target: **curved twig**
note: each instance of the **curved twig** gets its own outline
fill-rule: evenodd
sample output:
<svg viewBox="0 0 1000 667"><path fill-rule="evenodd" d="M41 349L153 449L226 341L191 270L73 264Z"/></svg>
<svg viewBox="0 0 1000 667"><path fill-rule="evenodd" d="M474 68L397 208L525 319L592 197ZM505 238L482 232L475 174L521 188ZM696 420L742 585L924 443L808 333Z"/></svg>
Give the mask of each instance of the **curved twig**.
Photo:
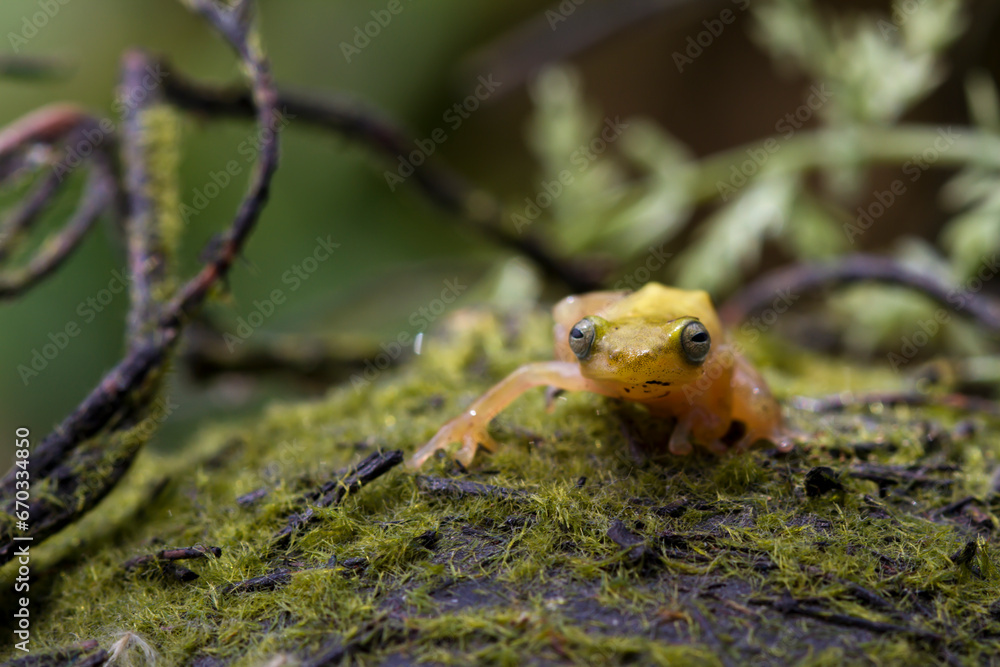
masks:
<svg viewBox="0 0 1000 667"><path fill-rule="evenodd" d="M490 101L496 101L519 89L528 79L549 63L565 61L610 38L642 22L655 19L655 15L696 3L691 0L614 0L600 3L573 3L571 12L567 12L565 4L554 2L543 12L534 16L473 53L462 66L463 78L473 79L481 73L490 72L506 84ZM697 3L706 17L715 10L710 5L722 5L724 0L701 0Z"/></svg>
<svg viewBox="0 0 1000 667"><path fill-rule="evenodd" d="M52 168L44 177L40 178L21 204L0 225L0 263L15 250L17 245L48 207L66 179L60 177L56 168Z"/></svg>
<svg viewBox="0 0 1000 667"><path fill-rule="evenodd" d="M135 388L141 386L165 361L168 353L178 339L182 325L193 309L203 301L211 287L225 275L256 220L267 195L267 189L277 161L278 133L271 131L269 139L265 137L249 191L239 209L227 235L213 259L164 307L157 330L133 346L127 355L36 450L33 465L38 474L46 474L73 448L130 413L135 408L128 400ZM274 116L276 95L264 58L247 46L248 36L246 25L236 29L227 13L209 0L188 0L190 4L219 30L234 47L247 66L255 92L254 97L262 106L257 118L264 128Z"/></svg>
<svg viewBox="0 0 1000 667"><path fill-rule="evenodd" d="M435 204L464 222L477 233L498 244L528 257L549 276L562 282L575 291L589 291L600 286L599 278L553 255L538 239L526 233L513 233L502 225L502 207L493 195L466 182L460 175L445 167L428 161L415 170L412 177L422 192ZM412 151L414 144L412 138L378 112L347 96L310 97L282 90L278 97L277 106L296 120L335 132L365 145L393 160ZM247 116L254 112L250 93L244 89L215 87L188 80L160 62L159 69L170 74L165 77L164 90L168 99L182 108L215 116Z"/></svg>
<svg viewBox="0 0 1000 667"><path fill-rule="evenodd" d="M0 275L0 300L10 299L18 296L39 283L58 268L80 244L86 234L100 216L113 202L116 190L114 180L104 167L92 173L80 206L61 231L45 243L41 251L36 254L26 266Z"/></svg>
<svg viewBox="0 0 1000 667"><path fill-rule="evenodd" d="M880 405L891 408L901 406L915 407L938 406L965 412L975 412L996 416L1000 415L1000 406L994 400L963 394L931 394L914 391L901 391L903 392L843 393L817 398L799 396L792 399L790 403L794 408L815 413L838 413L854 407L869 407L873 405Z"/></svg>
<svg viewBox="0 0 1000 667"><path fill-rule="evenodd" d="M261 127L272 131L262 132L263 142L250 186L229 230L208 264L166 304L156 318L156 326L148 333L133 340L126 355L68 417L38 445L32 458L32 477L36 480L47 477L53 480L55 489L65 488L72 495L38 500L32 505L29 535L36 539L47 537L89 510L109 492L128 468L142 442L127 445L124 452L115 459L113 471L96 486L77 493L80 483L64 463L70 453L89 464L100 448L77 448L95 436L116 434L137 425L148 414L153 393L148 387L157 380L178 340L182 327L218 281L224 277L259 217L278 158L278 135L270 123L275 117L276 92L272 83L267 62L257 46L257 39L250 29L248 17L249 2L225 8L209 0L187 0L187 4L207 19L226 39L236 51L250 79ZM14 542L10 527L0 531L0 565L12 559ZM12 502L15 478L13 469L2 481L4 511L9 510ZM140 298L131 308L147 308L147 304ZM151 246L143 241L141 256ZM144 229L141 225L133 228L137 234Z"/></svg>
<svg viewBox="0 0 1000 667"><path fill-rule="evenodd" d="M190 315L193 310L203 302L210 288L225 276L253 228L269 195L270 183L279 161L279 133L278 94L273 81L268 62L255 40L250 39L249 0L243 0L234 7L223 9L212 0L184 0L187 5L207 19L225 38L238 53L250 80L253 104L262 139L258 159L251 175L249 188L229 229L208 263L199 273L180 289L178 294L165 310L161 325L172 326Z"/></svg>
<svg viewBox="0 0 1000 667"><path fill-rule="evenodd" d="M926 295L948 309L969 316L994 333L1000 332L1000 303L981 294L962 292L954 285L929 274L919 273L890 258L863 254L848 255L830 264L798 264L773 271L730 297L719 309L720 319L728 326L733 326L771 305L778 294L789 291L798 296L825 288L865 281L873 281L910 287ZM961 294L962 300L955 300L955 294Z"/></svg>
<svg viewBox="0 0 1000 667"><path fill-rule="evenodd" d="M90 149L87 160L91 172L77 209L61 231L45 243L24 267L0 275L0 300L10 299L22 294L59 268L79 245L89 230L104 211L114 206L118 192L116 166L111 152L115 144L113 137L106 137L100 122L81 109L71 105L53 105L27 115L0 132L0 164L10 164L18 155L36 145L49 145L62 157L53 164L49 173L39 182L20 208L5 222L0 240L0 260L17 246L26 230L31 227L61 188L70 172L85 161L73 152L77 142L87 142ZM91 136L100 136L101 142L92 142ZM70 162L71 155L78 160L75 165ZM65 145L64 151L56 148L61 143Z"/></svg>
<svg viewBox="0 0 1000 667"><path fill-rule="evenodd" d="M142 51L129 51L123 57L122 86L125 91L142 91L142 95L127 94L125 99L138 101L126 105L121 129L124 170L124 187L128 203L127 231L131 305L127 327L130 339L144 334L150 326L155 324L164 295L160 293L167 275L167 245L157 212L157 197L161 186L156 181L155 168L169 169L168 165L151 165L150 143L163 140L150 134L159 134L162 128L150 129L150 109L162 102L162 91L157 88L150 89L143 84L150 60Z"/></svg>
<svg viewBox="0 0 1000 667"><path fill-rule="evenodd" d="M0 130L0 161L9 158L17 152L30 147L34 144L53 144L76 128L94 121L82 108L69 104L54 104L37 110L24 116Z"/></svg>
<svg viewBox="0 0 1000 667"><path fill-rule="evenodd" d="M55 58L20 56L5 54L0 56L0 77L34 80L58 78L66 73L68 69L68 64Z"/></svg>

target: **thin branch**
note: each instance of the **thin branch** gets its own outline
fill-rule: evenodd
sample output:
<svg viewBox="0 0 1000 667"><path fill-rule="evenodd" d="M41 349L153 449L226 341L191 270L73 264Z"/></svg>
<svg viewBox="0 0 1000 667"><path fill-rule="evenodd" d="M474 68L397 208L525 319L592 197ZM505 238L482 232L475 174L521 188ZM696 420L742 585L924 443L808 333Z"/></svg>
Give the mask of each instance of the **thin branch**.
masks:
<svg viewBox="0 0 1000 667"><path fill-rule="evenodd" d="M655 18L657 14L680 9L687 5L696 4L693 0L613 0L597 3L575 3L571 13L564 16L561 3L551 2L545 12L531 18L473 53L462 67L463 78L473 80L481 73L489 72L505 84L490 101L498 100L515 91L547 64L566 60L638 24ZM704 16L716 11L711 5L722 5L724 0L701 0L696 3L703 8Z"/></svg>
<svg viewBox="0 0 1000 667"><path fill-rule="evenodd" d="M211 287L224 277L253 229L268 198L271 180L279 162L279 133L278 94L273 82L269 65L256 40L250 38L250 25L247 16L251 2L243 0L232 8L222 7L213 0L184 0L187 5L207 19L226 39L239 55L251 84L251 91L261 138L259 156L251 175L249 188L229 229L212 258L200 272L179 290L178 294L165 310L161 325L172 326L183 319L187 319L206 298Z"/></svg>
<svg viewBox="0 0 1000 667"><path fill-rule="evenodd" d="M58 269L79 245L98 218L107 209L115 210L118 199L116 164L113 157L114 139L106 137L100 122L76 106L61 104L47 107L26 115L0 131L0 176L9 177L23 167L23 155L37 145L47 146L61 156L29 195L21 207L4 223L0 246L0 260L15 248L25 231L30 228L56 195L74 166L70 164L70 156L84 162L74 151L74 145L85 140L91 149L87 159L90 174L78 207L62 230L46 242L25 266L0 275L0 300L13 298L22 294ZM95 145L90 136L95 134L103 139ZM55 149L60 142L67 146L63 151Z"/></svg>
<svg viewBox="0 0 1000 667"><path fill-rule="evenodd" d="M235 347L227 344L224 334L210 325L199 322L187 327L181 358L187 370L196 381L206 382L223 375L242 375L257 379L267 376L279 376L320 388L347 378L353 373L364 369L364 361L379 351L359 347L346 350L319 337L293 334L276 334Z"/></svg>
<svg viewBox="0 0 1000 667"><path fill-rule="evenodd" d="M832 612L787 596L778 599L760 598L751 599L753 603L770 605L778 611L787 615L795 614L809 617L830 624L861 629L877 634L898 635L908 636L936 644L943 644L945 640L943 636L935 632L920 628L872 620L850 615Z"/></svg>
<svg viewBox="0 0 1000 667"><path fill-rule="evenodd" d="M232 9L204 0L190 0L188 4L205 17L233 46L251 80L263 142L250 187L225 238L209 262L164 308L153 331L132 342L125 357L62 423L39 444L32 459L32 476L36 480L55 475L61 468L79 486L80 478L59 464L81 444L100 434L113 435L139 423L149 408L153 393L147 389L157 381L179 337L181 329L195 309L204 301L212 287L225 276L260 214L278 158L278 134L271 122L276 118L275 102L277 95L272 83L267 63L246 20L249 2ZM138 439L132 450L124 452L114 474L103 477L99 485L83 494L83 499L68 495L55 517L39 516L38 508L32 507L29 534L36 539L47 537L90 509L111 490L127 469L142 442ZM0 158L23 145L25 136L42 136L65 115L52 117L34 117L34 124L23 124L14 131L9 128L0 134ZM0 565L13 557L13 536L9 527L0 533ZM4 506L8 505L13 497L15 478L13 469L2 482ZM46 511L58 509L46 506Z"/></svg>
<svg viewBox="0 0 1000 667"><path fill-rule="evenodd" d="M37 474L44 474L72 448L114 423L117 418L133 409L128 399L132 391L146 381L152 373L160 368L179 336L182 321L206 296L210 288L225 275L256 220L267 193L267 189L277 161L277 132L270 132L270 140L264 141L249 192L244 199L227 236L217 254L201 272L185 285L164 310L158 331L133 346L126 357L111 371L71 415L67 417L57 429L44 440L36 451L33 463ZM257 60L255 64L247 63L255 91L255 97L263 106L258 116L262 128L267 128L275 113L274 104L275 92L263 60ZM205 0L198 0L194 3L200 13L214 18L213 25L231 27L223 9ZM240 39L233 44L242 59L247 58L246 33L231 35L224 32L227 40Z"/></svg>
<svg viewBox="0 0 1000 667"><path fill-rule="evenodd" d="M900 406L919 407L936 406L949 408L961 411L976 412L993 415L1000 415L1000 406L993 400L961 394L927 394L913 391L899 392L840 394L820 398L798 397L792 399L791 404L794 408L816 413L837 413L853 407L869 407L873 405L880 405L891 408Z"/></svg>
<svg viewBox="0 0 1000 667"><path fill-rule="evenodd" d="M435 204L462 221L475 232L496 243L528 257L549 276L562 282L575 291L589 291L599 286L598 277L554 256L540 240L525 233L516 234L503 227L501 206L494 196L468 183L454 171L429 161L415 169L412 177L418 188ZM332 131L359 142L394 161L413 150L413 138L376 111L347 96L327 96L321 99L281 90L277 102L278 107L298 121ZM165 73L164 90L168 98L182 108L214 116L248 117L254 109L250 93L244 89L216 87L187 80L161 61L158 68Z"/></svg>
<svg viewBox="0 0 1000 667"><path fill-rule="evenodd" d="M387 452L377 451L357 464L340 473L332 480L324 484L317 490L306 495L300 502L322 507L326 507L339 504L345 497L357 493L361 488L382 476L400 464L404 458L402 450L391 450ZM306 527L316 519L313 509L310 505L303 512L293 514L287 518L287 524L275 535L273 547L284 545L293 533L300 528Z"/></svg>
<svg viewBox="0 0 1000 667"><path fill-rule="evenodd" d="M75 105L65 104L56 104L39 109L24 116L0 130L0 162L11 157L20 151L27 149L36 144L53 145L74 129L88 124L94 120L83 110Z"/></svg>
<svg viewBox="0 0 1000 667"><path fill-rule="evenodd" d="M60 78L66 74L69 68L67 63L53 58L20 56L5 54L0 56L0 77L31 80L50 79Z"/></svg>
<svg viewBox="0 0 1000 667"><path fill-rule="evenodd" d="M125 190L127 194L129 215L127 225L131 307L128 325L129 337L135 337L143 333L159 313L160 304L156 296L167 276L167 251L162 230L157 227L159 221L154 183L156 176L152 171L160 166L152 164L154 143L163 139L149 136L159 132L160 128L149 128L149 110L162 101L162 93L158 88L150 89L142 83L148 75L149 58L140 51L129 51L123 58L122 77L123 99L136 101L126 106L121 132L123 153Z"/></svg>
<svg viewBox="0 0 1000 667"><path fill-rule="evenodd" d="M464 480L420 475L416 479L416 484L421 491L433 495L460 497L492 497L505 500L527 498L530 494L522 490L508 488Z"/></svg>
<svg viewBox="0 0 1000 667"><path fill-rule="evenodd" d="M803 263L775 270L730 297L719 310L720 317L726 325L733 326L745 321L749 316L772 305L777 294L789 292L797 296L827 288L867 281L893 284L912 288L926 295L944 307L972 318L994 333L1000 332L1000 304L984 295L966 292L958 305L953 301L957 287L930 274L917 272L890 258L863 254L856 254L841 258L830 264Z"/></svg>
<svg viewBox="0 0 1000 667"><path fill-rule="evenodd" d="M113 203L117 189L113 178L104 167L92 172L80 206L60 232L45 243L42 249L23 267L0 275L0 300L15 298L35 286L60 267L63 263L81 243L86 234L104 211Z"/></svg>
<svg viewBox="0 0 1000 667"><path fill-rule="evenodd" d="M39 179L30 192L21 203L0 225L0 263L15 249L17 245L49 206L63 183L66 179L61 178L56 168L51 168L45 176Z"/></svg>

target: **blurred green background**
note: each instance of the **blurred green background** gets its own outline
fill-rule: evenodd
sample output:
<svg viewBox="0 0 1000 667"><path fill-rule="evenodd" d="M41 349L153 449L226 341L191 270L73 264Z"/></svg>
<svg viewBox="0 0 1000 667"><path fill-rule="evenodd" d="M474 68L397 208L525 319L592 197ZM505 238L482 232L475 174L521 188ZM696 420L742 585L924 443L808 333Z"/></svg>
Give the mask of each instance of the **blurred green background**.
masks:
<svg viewBox="0 0 1000 667"><path fill-rule="evenodd" d="M294 297L267 322L268 329L298 330L325 318L343 332L396 330L412 310L436 295L444 278L476 271L476 257L487 258L491 251L473 237L457 235L421 197L406 186L390 194L382 176L383 162L337 137L295 125L292 119L283 134L282 164L261 223L231 279L233 300L215 309L223 329L230 329L252 309L252 302L279 287ZM532 1L482 5L447 0L405 3L404 9L362 53L347 63L339 43L354 40L353 28L371 20L370 11L385 9L385 2L262 2L259 21L276 78L285 86L325 92L356 92L414 130L439 126L441 112L459 98L453 75L457 57L497 29L532 11ZM58 274L19 300L0 305L0 433L12 434L17 426L28 425L39 439L81 400L121 354L127 295L121 294L89 323L76 311L81 303L106 288L125 262L120 242L106 221ZM0 123L54 101L73 100L117 121L111 111L121 53L134 45L166 56L180 71L193 78L236 83L240 78L228 47L200 21L175 0L85 2L78 0L65 3L18 55L54 57L68 65L68 75L55 81L0 80ZM181 198L188 206L210 180L209 175L236 159L244 172L187 225L183 242L186 276L191 274L201 247L228 222L245 188L247 163L237 147L256 133L249 122L209 122L189 117L184 122ZM83 331L25 387L17 369L73 319ZM317 237L330 235L341 248L293 293L279 277L313 252ZM24 17L39 11L37 2L16 0L0 4L0 34L22 31ZM178 394L174 420L197 419L208 410ZM487 109L458 131L480 134L504 109ZM75 195L65 197L49 218L56 219L70 210ZM13 443L6 437L0 447L0 464L5 467ZM414 262L433 265L440 258L446 265L422 271ZM487 143L487 150L501 160L501 147ZM381 298L384 308L369 308L373 294ZM9 38L4 39L0 53L13 53Z"/></svg>
<svg viewBox="0 0 1000 667"><path fill-rule="evenodd" d="M408 329L409 315L438 295L448 278L474 283L511 256L457 227L408 185L389 192L382 173L391 163L333 135L297 125L293 118L283 133L282 160L266 210L230 280L231 298L211 309L222 329L232 331L258 300L280 287L291 297L264 326L269 331L331 331L385 341ZM266 0L260 3L260 27L277 81L287 88L352 94L373 103L421 138L445 124L441 114L474 90L477 71L469 55L559 3L526 0L472 4L458 0L402 0L403 10L348 63L340 45L389 3L381 1ZM682 74L672 56L729 2L660 2L664 9L572 54L586 94L606 116L649 116L700 156L773 133L776 120L801 103L810 80L777 65L753 43L745 14ZM17 301L0 304L0 467L8 466L14 429L27 424L37 440L70 411L120 357L127 298L121 294L89 324L77 313L79 305L105 288L125 262L120 241L105 223L58 274ZM135 45L166 57L180 73L199 80L234 82L240 79L228 47L175 0L72 0L58 5L59 9L17 55L55 58L66 65L65 76L49 80L0 79L0 125L53 101L72 100L116 121L110 111L122 52ZM526 87L497 74L506 89L452 132L435 157L511 202L537 190L538 170L524 138L531 105ZM231 159L247 165L237 147L255 133L250 123L184 117L180 198L187 205ZM953 66L939 90L921 101L907 117L944 123L968 120L961 99L964 72L974 67L994 68L999 57L992 10L954 50ZM207 394L196 389L178 372L174 414L158 441L169 444L207 417L218 418L247 398L237 386ZM907 232L932 239L944 219L933 194L941 180L935 174L864 239L864 247L879 248L897 235L893 221L905 221ZM227 224L244 190L246 171L184 229L184 276L193 273L202 246ZM17 369L73 319L83 331L26 386ZM292 294L281 275L313 252L317 237L330 235L341 248ZM38 0L5 0L0 5L0 54L14 53L9 34L22 32L25 18L40 11ZM49 228L73 207L71 194L48 216ZM888 2L853 2L830 7L888 10ZM535 41L545 46L566 35L561 25ZM781 253L768 249L766 264L782 259ZM678 247L689 240L686 232L673 241ZM470 289L462 301L475 301L478 293Z"/></svg>

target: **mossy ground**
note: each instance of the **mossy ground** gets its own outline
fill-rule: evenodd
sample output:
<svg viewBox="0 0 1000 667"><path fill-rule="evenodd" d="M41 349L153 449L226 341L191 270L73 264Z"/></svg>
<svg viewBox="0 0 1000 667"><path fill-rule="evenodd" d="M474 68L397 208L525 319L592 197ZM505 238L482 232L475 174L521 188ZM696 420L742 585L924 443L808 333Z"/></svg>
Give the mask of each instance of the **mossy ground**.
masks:
<svg viewBox="0 0 1000 667"><path fill-rule="evenodd" d="M509 497L435 494L400 465L335 506L314 509L317 518L285 543L273 539L291 515L307 510L301 497L337 476L337 471L378 449L411 451L480 392L520 363L549 357L548 319L541 315L508 320L480 312L453 317L449 331L430 340L424 355L362 387L337 387L324 400L275 406L250 425L212 428L171 460L146 452L123 487L72 532L37 550L32 598L34 653L93 638L106 648L123 632L133 632L156 649L166 664L331 664L344 658L367 664L460 663L536 664L554 662L668 664L840 664L845 660L884 664L1000 662L1000 539L996 536L1000 498L990 479L1000 460L1000 429L986 418L904 408L820 415L787 411L808 442L788 455L765 449L719 459L705 455L640 462L641 442L664 442L667 429L633 409L593 395L563 395L548 414L540 389L519 400L493 423L493 432L506 446L497 455L481 457L468 473L441 458L420 473L524 491ZM899 378L785 353L770 375L779 396L899 386ZM222 556L183 563L200 577L188 582L124 572L125 560L169 546L221 546ZM279 571L277 586L248 592L226 591L230 584ZM812 498L805 492L805 476L821 465L833 470L810 478L842 487ZM72 551L58 566L44 566ZM253 491L257 500L236 502Z"/></svg>

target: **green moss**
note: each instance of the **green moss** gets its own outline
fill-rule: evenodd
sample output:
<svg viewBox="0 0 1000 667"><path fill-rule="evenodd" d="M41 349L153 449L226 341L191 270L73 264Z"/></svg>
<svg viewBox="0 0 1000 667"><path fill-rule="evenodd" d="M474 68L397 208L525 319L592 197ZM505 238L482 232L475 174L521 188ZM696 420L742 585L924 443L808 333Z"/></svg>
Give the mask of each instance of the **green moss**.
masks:
<svg viewBox="0 0 1000 667"><path fill-rule="evenodd" d="M80 524L38 550L33 566L42 579L32 587L36 651L84 638L109 646L121 632L134 631L173 665L207 656L238 664L261 664L279 653L304 658L343 643L358 661L376 663L396 652L440 663L524 664L525 659L590 663L725 664L737 658L822 665L857 659L888 663L987 660L1000 652L1000 621L992 607L1000 598L1000 546L995 529L1000 503L989 482L1000 455L997 425L979 419L972 437L948 436L958 414L900 408L821 416L788 411L809 442L786 456L764 449L719 459L704 455L637 463L627 439L661 443L668 429L633 409L593 395L563 395L548 414L540 389L517 401L491 428L504 448L463 475L444 458L431 461L422 474L468 479L524 492L505 499L489 496L438 496L421 489L415 475L398 467L335 506L315 509L317 519L285 544L273 540L291 514L306 510L302 497L375 448L412 450L491 383L518 365L548 355L548 318L533 314L512 326L487 313L465 313L446 331L429 339L424 356L361 387L340 386L321 401L274 405L251 424L209 428L172 460L145 451L125 485ZM184 563L201 576L189 583L125 574L124 560L168 546L219 545L223 556ZM785 352L774 385L783 396L793 384L814 394L840 389L834 365ZM845 490L809 498L802 483L808 470L821 465L834 469ZM286 585L254 592L226 592L228 585L277 571L289 571ZM851 387L891 388L899 379L854 368ZM606 533L619 519L643 544L619 546ZM940 510L970 494L979 500L945 515ZM245 507L236 498L263 487L267 495ZM855 627L865 621L883 624L884 632Z"/></svg>

